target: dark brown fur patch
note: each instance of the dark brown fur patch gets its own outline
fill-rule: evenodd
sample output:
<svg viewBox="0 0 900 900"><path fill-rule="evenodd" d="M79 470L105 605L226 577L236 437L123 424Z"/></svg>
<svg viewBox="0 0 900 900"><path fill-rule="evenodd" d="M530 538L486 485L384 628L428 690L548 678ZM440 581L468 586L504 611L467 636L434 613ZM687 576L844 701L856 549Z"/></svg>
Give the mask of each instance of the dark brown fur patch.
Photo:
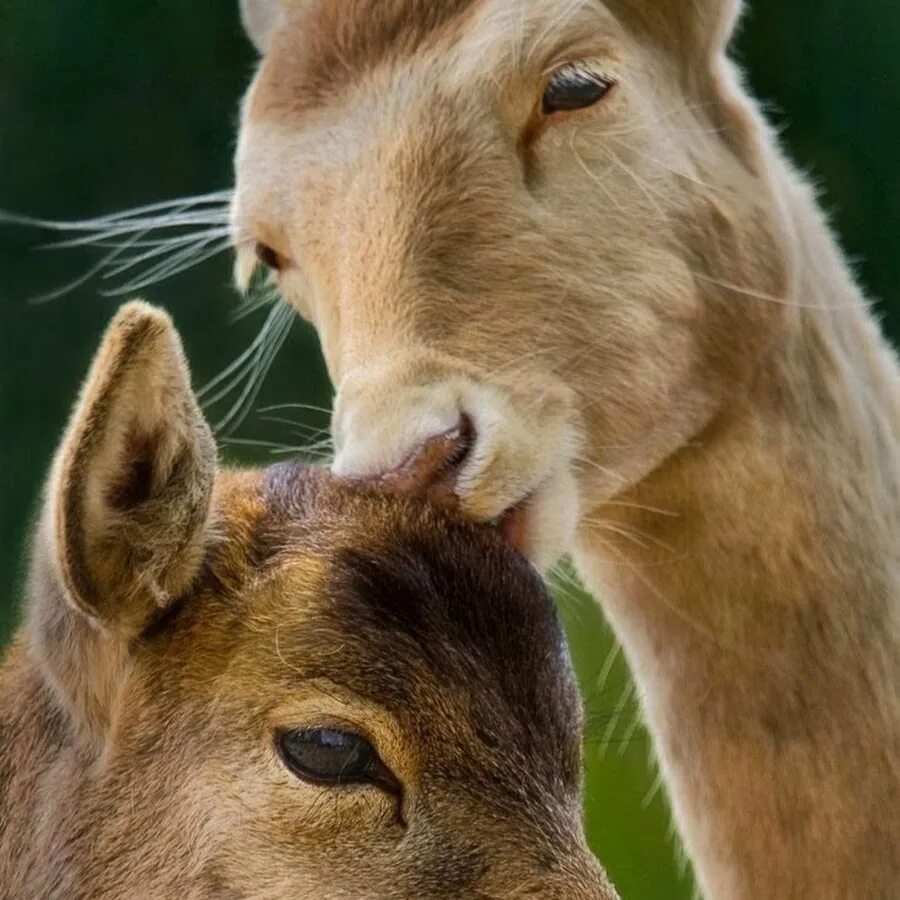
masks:
<svg viewBox="0 0 900 900"><path fill-rule="evenodd" d="M580 704L554 603L534 569L492 529L478 526L414 500L383 495L372 487L341 485L323 474L287 463L267 470L260 485L266 514L256 528L256 542L265 548L266 566L277 570L280 560L312 547L327 561L320 608L300 632L285 626L281 646L294 648L296 663L311 677L324 677L389 707L413 729L430 722L422 738L434 784L478 783L484 802L496 809L538 807L543 796L577 796L580 780ZM520 762L512 768L507 755L514 747Z"/></svg>
<svg viewBox="0 0 900 900"><path fill-rule="evenodd" d="M455 732L432 737L440 746L441 766L449 778L477 778L470 761L475 757L492 769L493 789L502 784L506 796L577 790L580 782L580 705L555 604L535 570L497 532L412 499L386 495L371 486L340 484L322 473L291 462L267 469L260 486L266 514L256 528L256 543L265 548L268 566L278 568L279 558L314 545L328 561L322 595L326 598L313 629L318 647L300 637L304 656L325 676L400 712L450 708L462 697L470 698L455 717ZM531 784L525 789L519 770L515 785L505 784L504 749L528 747Z"/></svg>
<svg viewBox="0 0 900 900"><path fill-rule="evenodd" d="M110 486L106 500L114 509L125 512L133 509L150 499L154 476L154 462L161 439L161 435L143 435L134 431L129 437L123 450L122 476Z"/></svg>
<svg viewBox="0 0 900 900"><path fill-rule="evenodd" d="M458 697L467 696L466 708L459 710L453 730L440 738L448 777L479 777L467 767L467 758L493 759L491 788L503 786L504 804L521 792L521 771L516 773L517 787L504 783L506 750L513 747L527 756L532 785L557 794L559 784L577 790L579 779L578 705L562 635L552 600L529 564L485 530L448 520L421 530L413 512L407 529L392 530L391 542L368 550L346 549L332 563L329 590L335 627L343 632L356 664L343 668L355 677L354 688L392 703L396 709L451 708ZM472 684L483 685L483 691L472 691ZM384 654L385 647L396 648L396 653ZM456 744L459 753L447 752Z"/></svg>

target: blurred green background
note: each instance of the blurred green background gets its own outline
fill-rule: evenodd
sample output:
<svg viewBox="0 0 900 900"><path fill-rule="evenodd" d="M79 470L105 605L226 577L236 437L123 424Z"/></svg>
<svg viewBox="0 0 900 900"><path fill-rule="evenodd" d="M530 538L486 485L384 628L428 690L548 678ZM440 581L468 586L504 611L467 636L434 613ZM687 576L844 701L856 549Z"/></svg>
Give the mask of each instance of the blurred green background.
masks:
<svg viewBox="0 0 900 900"><path fill-rule="evenodd" d="M80 218L163 199L229 187L237 102L255 61L239 27L235 0L193 0L189 3L154 0L0 0L0 208L55 218ZM864 283L875 297L895 339L900 331L900 176L900 5L879 0L798 0L776 3L759 1L748 14L736 48L757 94L766 100L791 152L821 186L825 202ZM63 284L97 259L96 250L42 251L37 249L49 233L0 225L0 644L17 621L26 532L52 451L102 329L119 300L98 295L103 285L94 280L61 301L34 306L26 299ZM590 716L587 820L593 844L626 900L678 900L692 895L691 876L680 863L664 798L656 783L648 739L635 720L637 706L628 675L596 605L568 587L560 592ZM230 260L224 255L167 283L143 291L146 298L169 307L182 331L198 384L214 375L249 343L261 323L260 314L232 323L236 299L230 285ZM313 333L297 322L267 381L257 407L286 402L329 407L330 393ZM253 413L224 453L235 462L272 459L270 450L253 442L303 443L310 433ZM327 425L326 415L310 411L302 419L317 428Z"/></svg>

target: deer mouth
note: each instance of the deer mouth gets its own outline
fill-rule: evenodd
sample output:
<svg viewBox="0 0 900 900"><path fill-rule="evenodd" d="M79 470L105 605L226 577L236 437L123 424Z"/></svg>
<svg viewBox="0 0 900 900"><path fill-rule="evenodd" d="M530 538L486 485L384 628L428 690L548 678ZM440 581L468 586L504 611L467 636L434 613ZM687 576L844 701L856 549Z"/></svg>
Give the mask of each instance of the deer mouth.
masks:
<svg viewBox="0 0 900 900"><path fill-rule="evenodd" d="M429 503L493 527L540 570L553 565L561 554L573 549L579 508L578 486L573 460L578 444L578 431L572 420L571 399L565 391L551 387L509 390L450 373L418 385L421 374L409 375L411 365L385 372L360 370L344 379L336 407L334 431L337 454L331 470L341 478L364 481Z"/></svg>
<svg viewBox="0 0 900 900"><path fill-rule="evenodd" d="M455 511L460 508L461 501L457 488L460 474L475 445L476 433L471 419L465 413L456 427L425 441L395 469L382 475L377 481L385 489L420 498L441 509ZM533 492L505 511L491 523L504 538L520 553L527 555Z"/></svg>
<svg viewBox="0 0 900 900"><path fill-rule="evenodd" d="M471 419L463 413L457 426L423 442L395 469L380 476L375 482L385 489L421 499L441 509L457 512L462 506L458 483L463 469L470 457L476 441L475 427ZM532 502L538 491L531 491L490 523L517 551L527 556L533 524Z"/></svg>
<svg viewBox="0 0 900 900"><path fill-rule="evenodd" d="M455 510L459 508L460 500L457 488L460 472L468 459L475 442L475 430L470 418L463 414L458 425L421 443L398 467L380 476L378 483L389 491L398 492L423 499L442 509Z"/></svg>

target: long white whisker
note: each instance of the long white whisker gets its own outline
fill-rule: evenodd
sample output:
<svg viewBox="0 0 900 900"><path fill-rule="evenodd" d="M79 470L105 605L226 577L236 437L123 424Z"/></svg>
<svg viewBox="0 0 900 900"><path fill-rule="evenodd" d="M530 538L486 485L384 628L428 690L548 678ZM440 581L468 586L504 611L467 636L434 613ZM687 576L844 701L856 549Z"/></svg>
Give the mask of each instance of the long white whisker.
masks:
<svg viewBox="0 0 900 900"><path fill-rule="evenodd" d="M674 518L678 518L681 514L672 510L668 510L653 506L639 503L620 500L608 500L604 502L604 506L610 506L627 508L651 512L661 515Z"/></svg>
<svg viewBox="0 0 900 900"><path fill-rule="evenodd" d="M630 722L624 732L619 749L619 756L623 757L634 738L636 732L641 723L642 715L640 704L638 705L633 714Z"/></svg>
<svg viewBox="0 0 900 900"><path fill-rule="evenodd" d="M599 756L601 760L605 758L609 746L617 728L625 707L630 700L635 690L633 682L629 680L621 693L610 718L601 740Z"/></svg>
<svg viewBox="0 0 900 900"><path fill-rule="evenodd" d="M247 317L257 311L278 301L279 295L276 289L270 286L266 285L256 290L251 290L242 300L238 307L231 315L231 321L235 322Z"/></svg>
<svg viewBox="0 0 900 900"><path fill-rule="evenodd" d="M663 786L663 777L661 771L658 767L652 783L641 802L641 807L645 810L649 808L655 798L660 792Z"/></svg>
<svg viewBox="0 0 900 900"><path fill-rule="evenodd" d="M251 369L244 388L232 406L216 426L216 431L225 431L238 427L246 416L256 399L272 363L287 337L294 320L292 311L287 305L278 305L269 321L273 323L266 337L260 345L255 358L251 364Z"/></svg>
<svg viewBox="0 0 900 900"><path fill-rule="evenodd" d="M318 428L303 422L282 417L276 416L261 415L259 420L271 423L285 425L300 433L305 433L314 436L328 434L329 428Z"/></svg>
<svg viewBox="0 0 900 900"><path fill-rule="evenodd" d="M625 141L612 137L611 140L635 154L669 172L679 177L711 191L721 191L727 193L733 193L732 189L728 187L721 187L708 184L692 174L681 170L676 169L652 156L647 154Z"/></svg>
<svg viewBox="0 0 900 900"><path fill-rule="evenodd" d="M580 455L574 455L573 460L579 464L591 467L603 475L624 485L627 484L627 480L619 473L587 457Z"/></svg>
<svg viewBox="0 0 900 900"><path fill-rule="evenodd" d="M293 452L297 449L290 445L274 442L262 440L230 437L222 437L219 442L226 444L240 446L257 447L277 452Z"/></svg>
<svg viewBox="0 0 900 900"><path fill-rule="evenodd" d="M224 431L236 428L242 423L251 409L263 385L266 376L285 341L293 323L293 319L288 310L283 317L278 329L275 333L270 345L260 357L254 368L245 388L226 416L220 422L217 427L217 431Z"/></svg>
<svg viewBox="0 0 900 900"><path fill-rule="evenodd" d="M621 646L616 640L609 650L600 672L597 677L595 686L598 692L602 694L605 689L606 683L617 660L621 652Z"/></svg>
<svg viewBox="0 0 900 900"><path fill-rule="evenodd" d="M135 240L131 237L127 241L105 240L99 240L90 244L91 248L116 249L126 247L130 249L144 249L170 246L182 241L186 242L189 237L193 240L199 240L200 236L211 233L214 229L205 229L197 232L193 232L189 235L177 235L167 238ZM39 251L57 249L56 245L44 245L33 248Z"/></svg>
<svg viewBox="0 0 900 900"><path fill-rule="evenodd" d="M651 188L644 179L638 176L636 172L614 153L608 152L608 156L612 161L616 165L628 175L656 210L661 220L665 221L667 217L662 207L656 197L659 193Z"/></svg>
<svg viewBox="0 0 900 900"><path fill-rule="evenodd" d="M188 209L198 206L215 204L222 205L230 202L234 192L229 189L190 197L170 199L102 216L81 220L61 220L45 219L0 211L0 223L62 231L85 231L102 229L108 226L120 224L136 217L168 209L181 207Z"/></svg>
<svg viewBox="0 0 900 900"><path fill-rule="evenodd" d="M230 248L230 240L220 241L207 250L203 251L203 247L207 247L216 238L212 238L202 242L199 246L192 246L178 253L173 257L154 267L148 272L127 284L108 291L100 292L105 296L114 297L136 292L148 286L159 283L198 265Z"/></svg>
<svg viewBox="0 0 900 900"><path fill-rule="evenodd" d="M118 237L124 237L139 231L149 232L167 229L180 229L203 225L219 228L227 227L228 219L227 213L216 217L205 216L181 215L174 215L165 219L137 219L118 226L101 229L93 229L88 233L75 238L70 238L43 244L39 250L68 249L95 245L99 242L106 242Z"/></svg>
<svg viewBox="0 0 900 900"><path fill-rule="evenodd" d="M246 374L240 370L248 368L268 339L269 333L274 327L280 316L280 307L274 306L259 332L245 351L222 371L198 390L197 396L205 406L212 406L229 394L243 379ZM223 382L227 382L223 388L217 392L213 393Z"/></svg>
<svg viewBox="0 0 900 900"><path fill-rule="evenodd" d="M86 271L75 279L52 291L30 298L27 302L32 305L40 305L60 298L69 294L103 272L106 266L113 262L123 255L128 248L127 244L112 250Z"/></svg>
<svg viewBox="0 0 900 900"><path fill-rule="evenodd" d="M0 211L0 222L72 233L76 235L47 244L42 249L68 249L94 245L109 252L78 277L56 289L30 299L31 304L45 303L69 294L98 276L109 281L143 264L153 263L150 267L122 286L101 292L105 296L119 296L137 291L176 275L213 257L230 246L229 205L233 192L228 190L158 202L115 213L83 220L66 221L24 216ZM166 238L148 238L153 232L175 232Z"/></svg>
<svg viewBox="0 0 900 900"><path fill-rule="evenodd" d="M649 549L649 543L673 554L677 552L674 547L658 538L641 530L618 523L614 523L608 520L587 518L582 520L583 524L588 525L595 529L601 529L617 534L631 541L644 549Z"/></svg>
<svg viewBox="0 0 900 900"><path fill-rule="evenodd" d="M330 417L333 411L316 405L301 403L282 403L264 407L259 410L260 413L266 413L293 409L311 411L321 413Z"/></svg>
<svg viewBox="0 0 900 900"><path fill-rule="evenodd" d="M630 541L638 546L642 549L649 549L649 545L642 538L635 534L631 530L618 525L608 522L600 520L584 520L594 529L598 529L608 531L609 533L616 534Z"/></svg>
<svg viewBox="0 0 900 900"><path fill-rule="evenodd" d="M180 247L187 245L199 245L205 241L226 237L230 233L228 228L209 231L195 232L169 240L152 242L153 248L129 258L113 268L107 269L103 277L107 279L115 278L132 268L150 260L166 254Z"/></svg>

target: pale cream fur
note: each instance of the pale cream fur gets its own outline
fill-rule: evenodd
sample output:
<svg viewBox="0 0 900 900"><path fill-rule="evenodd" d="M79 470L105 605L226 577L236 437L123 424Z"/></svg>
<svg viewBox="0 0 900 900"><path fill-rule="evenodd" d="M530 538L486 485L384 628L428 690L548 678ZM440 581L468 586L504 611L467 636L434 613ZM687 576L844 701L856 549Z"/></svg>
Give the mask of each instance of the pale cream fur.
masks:
<svg viewBox="0 0 900 900"><path fill-rule="evenodd" d="M334 428L339 473L369 474L394 467L425 439L469 415L478 437L457 484L463 507L477 518L494 518L523 500L530 504L529 552L543 565L568 549L603 603L634 669L679 826L705 895L714 900L753 898L891 899L900 895L900 379L895 355L883 339L806 183L788 163L724 52L739 10L736 2L482 0L461 11L458 23L395 54L345 59L340 73L317 69L316 49L329 40L317 0L297 0L264 41L269 50L246 100L238 156L234 225L241 259L262 241L283 257L279 288L317 328L338 394ZM522 146L549 69L572 59L595 61L619 83L609 97L583 114L552 119ZM422 3L386 3L384 19L425 16ZM373 5L345 0L348 31L355 15Z"/></svg>

